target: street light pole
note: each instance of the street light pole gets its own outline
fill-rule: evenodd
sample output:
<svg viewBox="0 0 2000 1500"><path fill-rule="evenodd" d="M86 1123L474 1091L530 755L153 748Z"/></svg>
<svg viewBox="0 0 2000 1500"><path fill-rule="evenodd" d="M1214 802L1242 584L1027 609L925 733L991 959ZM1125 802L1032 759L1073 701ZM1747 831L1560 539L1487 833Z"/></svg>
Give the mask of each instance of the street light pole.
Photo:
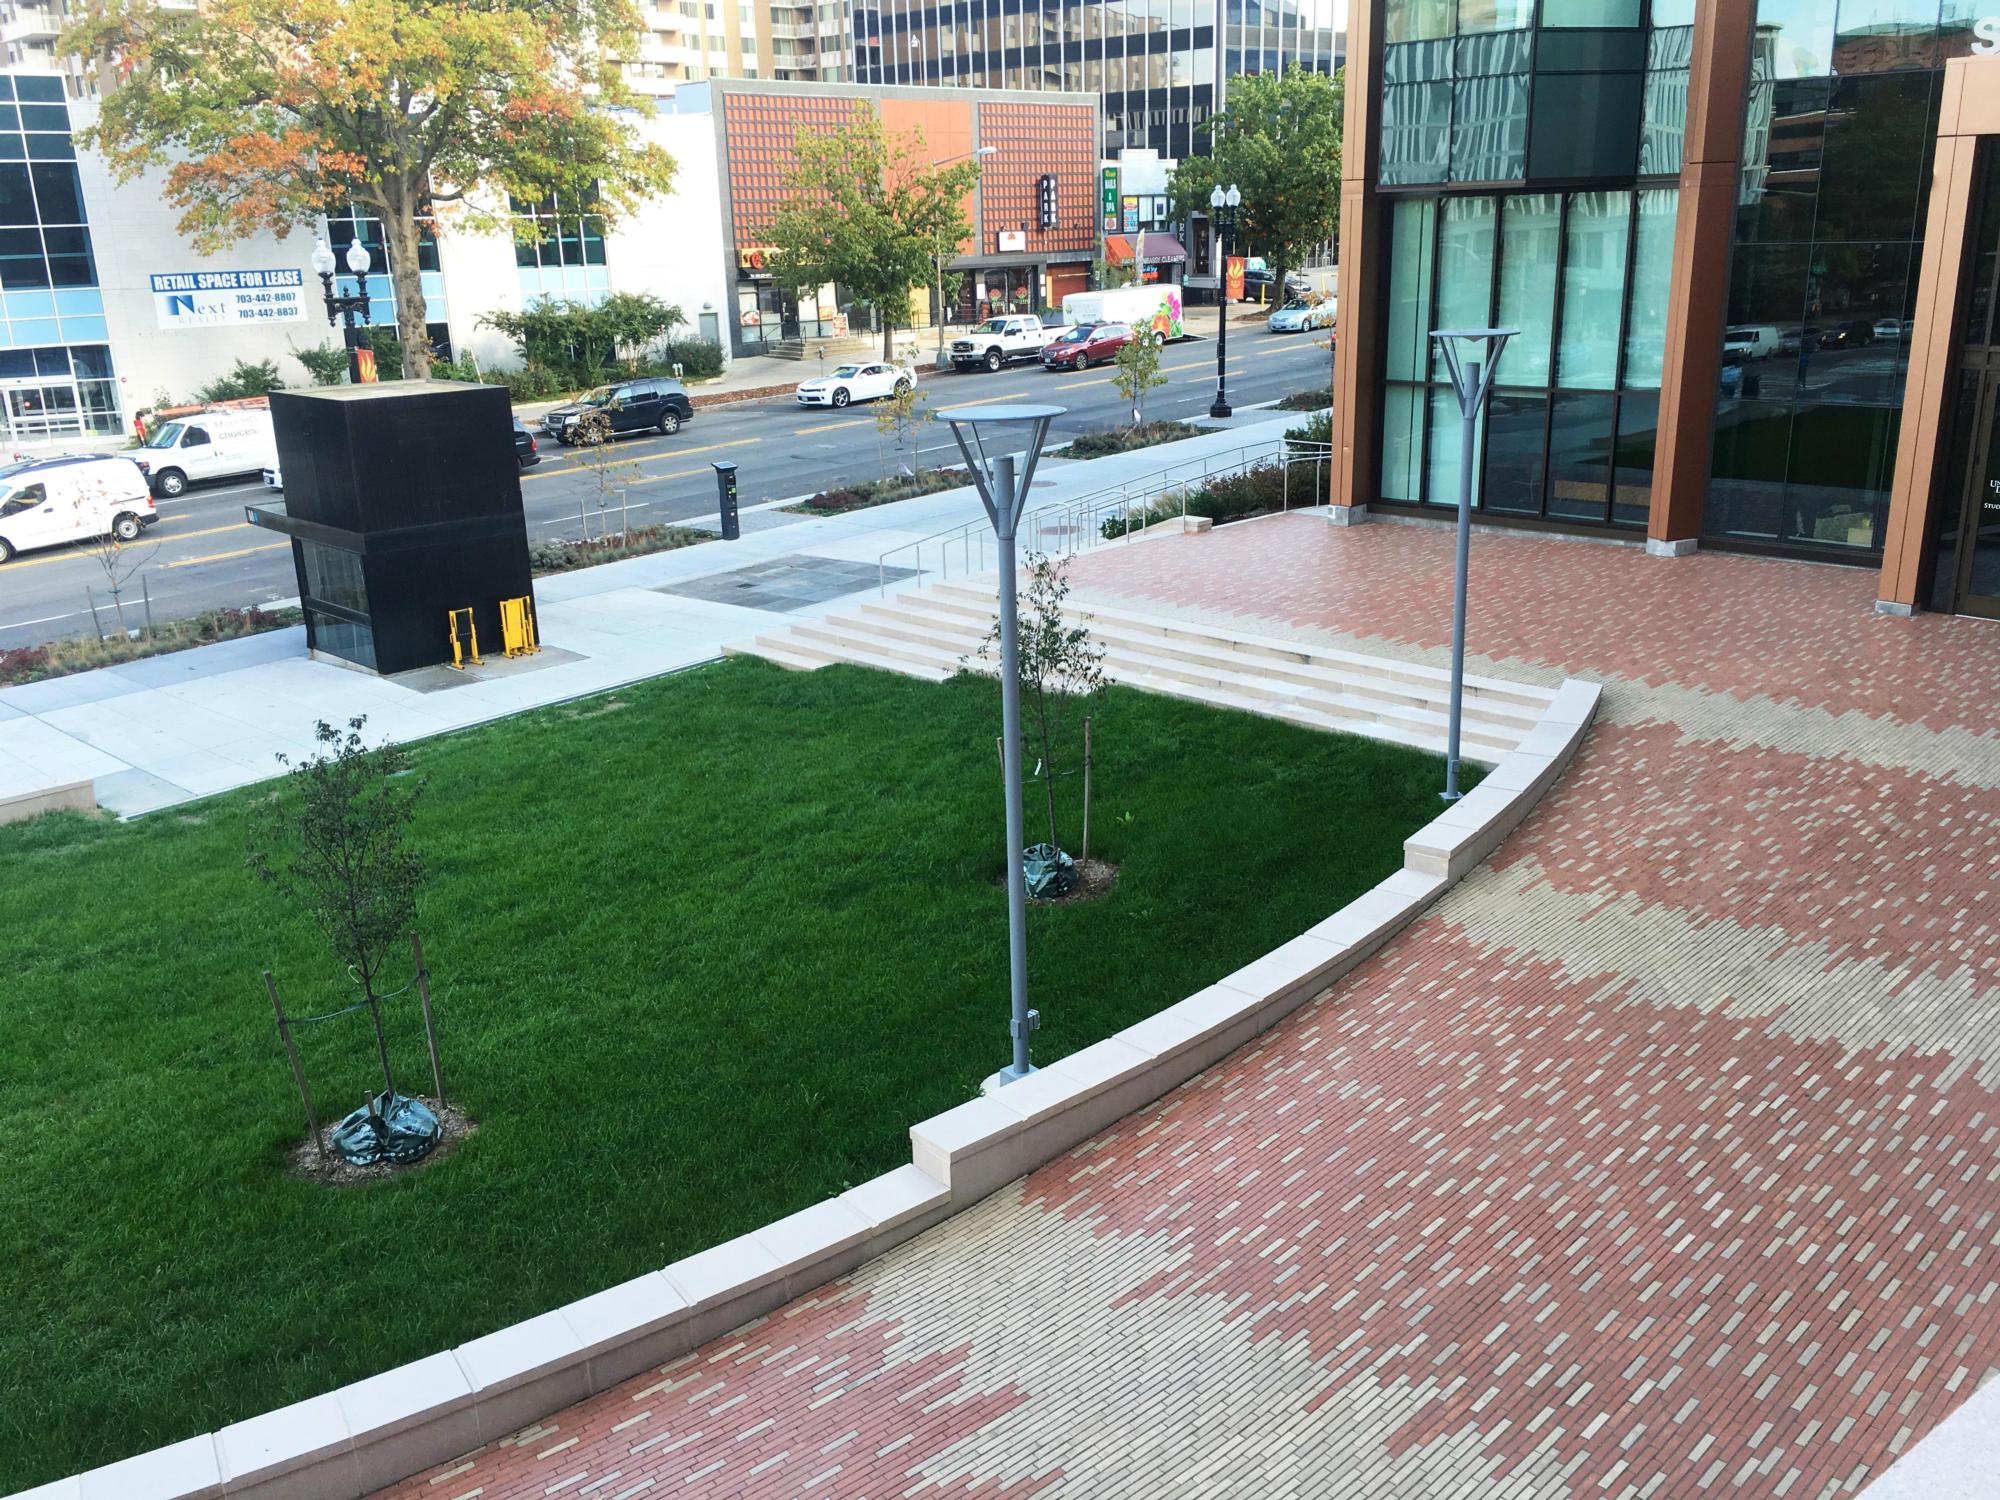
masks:
<svg viewBox="0 0 2000 1500"><path fill-rule="evenodd" d="M363 383L357 333L357 318L365 323L371 306L365 279L371 266L371 256L358 236L349 245L345 259L348 270L357 278L357 292L351 296L335 292L334 277L337 262L324 237L317 243L311 255L311 262L322 283L323 295L329 326L335 326L339 319L343 324L343 341L348 352L350 382L356 384Z"/></svg>
<svg viewBox="0 0 2000 1500"><path fill-rule="evenodd" d="M1011 405L953 409L939 413L952 429L995 532L998 573L999 628L1001 649L1002 755L1006 833L1006 881L1009 927L1011 1061L984 1081L989 1092L1032 1073L1030 1038L1040 1022L1038 1013L1028 1008L1025 875L1022 858L1024 821L1017 609L1016 536L1021 515L1048 427L1066 409L1050 406ZM1009 450L987 457L988 436L1025 428L1027 442L1019 455Z"/></svg>
<svg viewBox="0 0 2000 1500"><path fill-rule="evenodd" d="M1215 398L1209 410L1210 417L1218 419L1227 418L1233 413L1226 396L1226 346L1228 287L1227 252L1229 236L1234 228L1241 195L1234 183L1225 191L1218 182L1209 197L1218 235L1218 290L1217 385Z"/></svg>
<svg viewBox="0 0 2000 1500"><path fill-rule="evenodd" d="M945 317L942 296L942 266L944 251L941 242L934 250L934 278L936 338L935 366L942 369L945 363L944 342ZM967 159L980 159L996 153L999 148L990 145L930 162L933 169Z"/></svg>
<svg viewBox="0 0 2000 1500"><path fill-rule="evenodd" d="M1432 330L1430 337L1437 341L1448 368L1461 413L1460 489L1457 516L1451 680L1449 707L1446 786L1441 798L1449 802L1460 799L1459 774L1469 562L1469 547L1478 419L1489 395L1497 364L1505 345L1518 329ZM1462 353L1459 346L1461 340L1469 347Z"/></svg>

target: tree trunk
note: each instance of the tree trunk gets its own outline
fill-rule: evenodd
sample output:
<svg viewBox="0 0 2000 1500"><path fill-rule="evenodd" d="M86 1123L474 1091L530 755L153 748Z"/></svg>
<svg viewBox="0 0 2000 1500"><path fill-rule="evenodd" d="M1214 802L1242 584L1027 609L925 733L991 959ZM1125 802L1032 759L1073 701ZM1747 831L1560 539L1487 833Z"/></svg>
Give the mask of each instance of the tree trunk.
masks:
<svg viewBox="0 0 2000 1500"><path fill-rule="evenodd" d="M1289 299L1286 279L1288 272L1288 266L1281 255L1275 261L1275 272L1271 295L1273 306L1282 307Z"/></svg>
<svg viewBox="0 0 2000 1500"><path fill-rule="evenodd" d="M372 992L372 982L365 985L366 993L378 1047L378 1054L384 1074L386 1091L393 1097L395 1091L379 1002Z"/></svg>
<svg viewBox="0 0 2000 1500"><path fill-rule="evenodd" d="M403 374L406 379L422 380L430 377L431 355L426 322L426 303L422 285L416 212L418 194L414 191L400 192L390 189L390 196L398 201L381 205L403 360Z"/></svg>
<svg viewBox="0 0 2000 1500"><path fill-rule="evenodd" d="M893 323L885 312L883 318L883 345L882 358L885 363L894 363L893 334Z"/></svg>
<svg viewBox="0 0 2000 1500"><path fill-rule="evenodd" d="M1052 846L1060 848L1057 834L1055 800L1053 786L1054 768L1052 758L1048 720L1048 712L1042 693L1037 693L1037 713L1042 752L1041 758L1049 824L1049 841Z"/></svg>

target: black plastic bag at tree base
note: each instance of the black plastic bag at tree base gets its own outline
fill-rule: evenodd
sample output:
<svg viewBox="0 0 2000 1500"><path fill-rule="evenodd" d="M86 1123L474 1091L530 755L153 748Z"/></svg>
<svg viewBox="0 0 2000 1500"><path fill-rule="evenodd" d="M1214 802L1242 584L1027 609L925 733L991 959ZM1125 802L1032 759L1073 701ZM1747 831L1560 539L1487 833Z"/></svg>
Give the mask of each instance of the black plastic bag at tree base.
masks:
<svg viewBox="0 0 2000 1500"><path fill-rule="evenodd" d="M424 1159L441 1140L441 1125L435 1113L424 1102L404 1095L383 1093L343 1118L330 1132L332 1143L343 1159L352 1165L365 1166L385 1162L404 1165Z"/></svg>
<svg viewBox="0 0 2000 1500"><path fill-rule="evenodd" d="M1028 897L1040 900L1054 899L1069 894L1076 887L1078 879L1073 860L1065 853L1049 843L1038 843L1023 852L1023 866Z"/></svg>

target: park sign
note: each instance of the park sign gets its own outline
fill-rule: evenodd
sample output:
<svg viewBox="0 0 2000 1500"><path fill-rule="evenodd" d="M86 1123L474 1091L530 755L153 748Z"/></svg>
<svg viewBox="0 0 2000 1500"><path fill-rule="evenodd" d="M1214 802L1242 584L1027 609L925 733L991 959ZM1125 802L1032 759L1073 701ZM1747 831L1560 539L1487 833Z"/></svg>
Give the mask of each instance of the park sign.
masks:
<svg viewBox="0 0 2000 1500"><path fill-rule="evenodd" d="M304 272L294 269L270 270L213 271L153 274L149 278L159 326L167 331L277 321L302 321L308 316L304 296Z"/></svg>

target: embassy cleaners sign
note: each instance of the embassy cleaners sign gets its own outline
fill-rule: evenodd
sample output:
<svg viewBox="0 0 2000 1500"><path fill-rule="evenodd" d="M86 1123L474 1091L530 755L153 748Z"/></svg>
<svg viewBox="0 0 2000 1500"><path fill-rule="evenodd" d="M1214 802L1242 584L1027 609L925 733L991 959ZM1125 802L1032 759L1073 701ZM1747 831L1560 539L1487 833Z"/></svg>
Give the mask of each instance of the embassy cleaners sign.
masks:
<svg viewBox="0 0 2000 1500"><path fill-rule="evenodd" d="M298 321L306 318L303 271L290 269L155 274L149 277L160 328L174 330L277 321Z"/></svg>

